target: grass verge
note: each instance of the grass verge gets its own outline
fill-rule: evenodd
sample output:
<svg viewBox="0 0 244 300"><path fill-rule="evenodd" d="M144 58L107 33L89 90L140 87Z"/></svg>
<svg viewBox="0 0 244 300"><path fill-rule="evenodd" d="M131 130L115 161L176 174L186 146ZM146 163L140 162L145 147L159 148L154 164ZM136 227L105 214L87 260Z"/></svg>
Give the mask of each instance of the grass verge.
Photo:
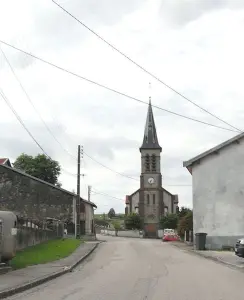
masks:
<svg viewBox="0 0 244 300"><path fill-rule="evenodd" d="M13 269L17 269L24 268L28 266L45 263L57 260L68 256L77 249L76 248L83 242L81 240L73 239L62 239L58 240L54 240L30 247L21 251L16 254L15 258L11 261L11 265Z"/></svg>

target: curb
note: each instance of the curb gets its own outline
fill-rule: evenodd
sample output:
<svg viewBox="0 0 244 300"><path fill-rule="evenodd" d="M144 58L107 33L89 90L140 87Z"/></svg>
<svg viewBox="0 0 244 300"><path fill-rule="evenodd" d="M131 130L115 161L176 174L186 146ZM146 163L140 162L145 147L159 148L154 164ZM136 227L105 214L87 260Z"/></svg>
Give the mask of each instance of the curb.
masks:
<svg viewBox="0 0 244 300"><path fill-rule="evenodd" d="M171 244L175 247L182 250L197 256L201 257L205 259L211 260L218 263L229 267L233 269L237 270L241 272L244 272L244 267L240 267L236 265L225 261L217 257L209 256L207 256L203 254L190 249L182 248L179 246L175 244Z"/></svg>
<svg viewBox="0 0 244 300"><path fill-rule="evenodd" d="M61 276L70 272L78 265L86 259L89 255L93 253L93 251L97 248L100 243L99 241L91 250L82 257L75 263L69 267L67 269L56 272L33 281L27 283L20 286L15 287L10 289L5 290L1 292L0 293L0 299L3 299L10 296L20 293L37 286Z"/></svg>

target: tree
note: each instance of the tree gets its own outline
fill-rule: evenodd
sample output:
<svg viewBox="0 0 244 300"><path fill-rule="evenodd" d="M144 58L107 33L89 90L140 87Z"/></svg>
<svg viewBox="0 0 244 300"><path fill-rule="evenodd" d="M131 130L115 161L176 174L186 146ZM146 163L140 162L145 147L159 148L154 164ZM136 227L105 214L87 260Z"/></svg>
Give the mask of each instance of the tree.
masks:
<svg viewBox="0 0 244 300"><path fill-rule="evenodd" d="M192 231L193 229L193 214L192 210L189 210L186 215L182 217L179 221L177 230L179 235L179 236L184 237L185 231Z"/></svg>
<svg viewBox="0 0 244 300"><path fill-rule="evenodd" d="M131 229L129 230L136 229L141 229L142 227L142 220L140 216L138 215L140 214L135 213L131 213L129 214L125 217L125 221L124 221L126 229Z"/></svg>
<svg viewBox="0 0 244 300"><path fill-rule="evenodd" d="M112 224L115 230L116 237L118 234L118 232L121 228L121 226L119 222L117 221L113 221L113 223Z"/></svg>
<svg viewBox="0 0 244 300"><path fill-rule="evenodd" d="M111 219L115 217L116 215L114 208L111 208L108 213L108 217Z"/></svg>
<svg viewBox="0 0 244 300"><path fill-rule="evenodd" d="M53 160L49 158L43 154L39 154L35 157L22 153L21 155L17 157L16 161L13 164L14 168L18 169L32 176L36 177L49 183L60 187L62 185L58 182L58 178L60 174L61 170L60 164L56 161Z"/></svg>
<svg viewBox="0 0 244 300"><path fill-rule="evenodd" d="M95 224L101 226L107 227L109 224L109 222L103 219L99 219L95 218L94 221Z"/></svg>
<svg viewBox="0 0 244 300"><path fill-rule="evenodd" d="M191 209L187 208L182 206L179 210L177 214L178 214L179 219L180 219L186 215L187 213L191 211Z"/></svg>
<svg viewBox="0 0 244 300"><path fill-rule="evenodd" d="M168 214L164 216L163 216L160 221L160 225L162 229L176 229L178 224L178 218L177 214Z"/></svg>

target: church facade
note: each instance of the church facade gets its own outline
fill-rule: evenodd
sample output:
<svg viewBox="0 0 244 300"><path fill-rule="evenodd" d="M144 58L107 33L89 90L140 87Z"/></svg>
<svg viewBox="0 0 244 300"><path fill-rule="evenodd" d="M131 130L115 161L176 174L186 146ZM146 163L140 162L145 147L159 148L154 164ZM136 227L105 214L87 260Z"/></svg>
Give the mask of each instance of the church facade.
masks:
<svg viewBox="0 0 244 300"><path fill-rule="evenodd" d="M126 207L125 212L126 214L134 212L139 214L143 221L143 225L144 237L153 237L157 239L160 220L166 213L176 213L178 205L178 195L174 195L172 194L162 187L161 160L161 155L162 149L158 141L157 133L151 104L151 100L149 103L145 128L143 142L140 148L141 158L141 165L140 188L130 195L126 195Z"/></svg>

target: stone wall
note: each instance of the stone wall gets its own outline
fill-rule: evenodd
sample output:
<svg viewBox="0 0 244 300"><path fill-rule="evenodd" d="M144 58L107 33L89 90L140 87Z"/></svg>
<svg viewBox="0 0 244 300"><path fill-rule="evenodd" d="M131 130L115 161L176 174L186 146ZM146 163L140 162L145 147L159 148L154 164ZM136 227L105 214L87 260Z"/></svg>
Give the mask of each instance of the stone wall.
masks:
<svg viewBox="0 0 244 300"><path fill-rule="evenodd" d="M73 214L73 194L69 192L54 186L36 178L8 167L0 165L0 210L8 210L12 211L17 215L21 217L25 217L38 220L41 220L47 217L55 218L63 220L71 219Z"/></svg>

